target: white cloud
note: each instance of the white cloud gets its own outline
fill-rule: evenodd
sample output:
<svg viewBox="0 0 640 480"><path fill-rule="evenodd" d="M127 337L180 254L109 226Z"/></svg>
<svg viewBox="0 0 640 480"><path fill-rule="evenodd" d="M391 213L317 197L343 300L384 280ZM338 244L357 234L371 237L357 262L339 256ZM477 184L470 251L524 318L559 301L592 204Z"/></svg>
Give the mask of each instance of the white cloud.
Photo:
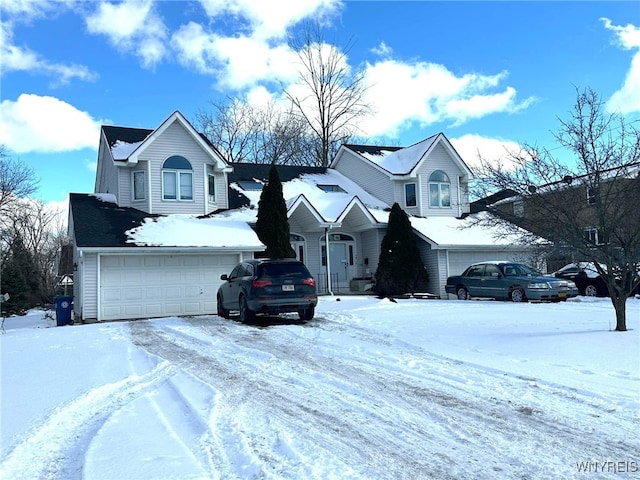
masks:
<svg viewBox="0 0 640 480"><path fill-rule="evenodd" d="M640 111L640 27L630 24L623 26L617 26L612 24L610 20L606 18L602 18L605 28L615 33L617 42L623 49L635 51L632 57L631 64L622 87L611 96L607 103L607 109L611 112L617 111L623 114Z"/></svg>
<svg viewBox="0 0 640 480"><path fill-rule="evenodd" d="M510 164L509 156L509 152L516 154L522 150L518 143L513 141L487 137L475 134L468 134L457 138L451 138L450 141L460 156L470 168L476 168L480 167L480 158L488 162L495 164L501 163L506 166Z"/></svg>
<svg viewBox="0 0 640 480"><path fill-rule="evenodd" d="M385 42L381 42L378 46L371 48L371 52L379 56L384 57L390 57L393 52L392 48L388 46Z"/></svg>
<svg viewBox="0 0 640 480"><path fill-rule="evenodd" d="M341 0L272 0L268 1L262 0L200 0L208 16L214 18L226 14L230 14L238 20L245 23L250 36L264 41L268 39L283 38L287 35L288 28L307 18L322 18L332 15L338 11L342 4Z"/></svg>
<svg viewBox="0 0 640 480"><path fill-rule="evenodd" d="M98 144L100 126L101 122L92 118L87 112L81 111L66 102L50 96L40 96L32 94L21 94L16 101L4 100L0 103L0 142L16 153L41 152L59 152L90 148L95 149Z"/></svg>
<svg viewBox="0 0 640 480"><path fill-rule="evenodd" d="M297 58L295 54L286 43L272 45L257 38L247 36L229 37L206 32L201 25L192 22L181 27L173 36L172 41L178 57L183 64L192 67L202 73L215 74L221 87L239 90L253 87L260 82L279 81L296 77L295 62Z"/></svg>
<svg viewBox="0 0 640 480"><path fill-rule="evenodd" d="M71 80L75 78L86 81L92 81L96 79L97 75L86 67L82 65L53 63L45 59L39 54L27 48L17 46L13 42L13 38L12 25L8 22L2 22L0 25L0 58L2 58L2 66L1 73L4 74L14 71L23 71L50 76L55 79L54 84L67 84Z"/></svg>
<svg viewBox="0 0 640 480"><path fill-rule="evenodd" d="M90 33L106 35L114 46L126 52L132 52L140 57L144 67L151 68L166 57L167 53L166 43L168 36L166 27L154 8L153 0L127 0L119 4L100 3L97 10L86 18L87 29Z"/></svg>
<svg viewBox="0 0 640 480"><path fill-rule="evenodd" d="M366 71L367 81L370 86L366 96L375 113L360 125L367 135L381 135L396 136L398 132L413 122L424 126L445 121L458 125L472 119L499 112L514 112L529 106L534 99L527 99L522 102L517 102L515 88L507 87L497 93L493 91L507 77L505 71L495 75L483 75L474 73L457 76L442 65L424 62L408 63L390 59L367 65Z"/></svg>

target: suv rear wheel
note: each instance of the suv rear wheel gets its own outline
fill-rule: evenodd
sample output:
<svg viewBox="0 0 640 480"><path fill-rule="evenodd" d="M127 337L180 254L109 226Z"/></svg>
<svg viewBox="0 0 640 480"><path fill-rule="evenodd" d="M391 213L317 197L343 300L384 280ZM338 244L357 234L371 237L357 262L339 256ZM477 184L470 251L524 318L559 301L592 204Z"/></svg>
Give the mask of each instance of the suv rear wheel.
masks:
<svg viewBox="0 0 640 480"><path fill-rule="evenodd" d="M312 305L307 308L298 310L298 314L301 321L307 321L313 319L315 311L315 307Z"/></svg>
<svg viewBox="0 0 640 480"><path fill-rule="evenodd" d="M246 298L242 295L239 300L239 304L240 320L243 323L247 323L252 322L255 318L255 313L249 309Z"/></svg>

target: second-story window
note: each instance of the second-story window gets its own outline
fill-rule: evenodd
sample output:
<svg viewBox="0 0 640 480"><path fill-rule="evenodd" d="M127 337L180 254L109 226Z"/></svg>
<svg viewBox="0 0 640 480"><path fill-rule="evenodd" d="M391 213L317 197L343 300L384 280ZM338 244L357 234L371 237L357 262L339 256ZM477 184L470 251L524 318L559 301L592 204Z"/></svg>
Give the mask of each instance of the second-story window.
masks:
<svg viewBox="0 0 640 480"><path fill-rule="evenodd" d="M163 164L162 174L163 200L177 200L188 201L193 200L193 174L190 162L185 158L181 156L171 156Z"/></svg>
<svg viewBox="0 0 640 480"><path fill-rule="evenodd" d="M132 171L133 193L133 200L143 200L146 198L145 179L145 171Z"/></svg>
<svg viewBox="0 0 640 480"><path fill-rule="evenodd" d="M405 205L408 207L414 207L417 205L416 192L416 183L409 183L405 185Z"/></svg>
<svg viewBox="0 0 640 480"><path fill-rule="evenodd" d="M440 208L451 207L450 188L450 180L446 173L440 170L437 170L432 173L429 178L429 203L430 207Z"/></svg>

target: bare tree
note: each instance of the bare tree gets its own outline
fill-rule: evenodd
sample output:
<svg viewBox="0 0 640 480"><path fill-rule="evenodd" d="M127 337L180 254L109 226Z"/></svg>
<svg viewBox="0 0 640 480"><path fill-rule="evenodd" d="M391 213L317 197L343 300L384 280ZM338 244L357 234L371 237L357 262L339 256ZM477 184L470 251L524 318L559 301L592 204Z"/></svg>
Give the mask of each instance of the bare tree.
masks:
<svg viewBox="0 0 640 480"><path fill-rule="evenodd" d="M631 293L640 283L640 183L640 132L618 114L605 114L599 95L588 89L578 93L572 116L567 120L560 119L560 128L555 137L560 146L574 155L573 163L566 163L555 156L548 150L525 144L520 152L507 152L506 162L497 163L482 159L480 169L477 173L484 193L497 190L507 193L502 200L487 204L487 209L494 214L485 221L494 223L498 221L508 233L516 233L518 226L531 232L523 241L532 241L531 235L535 235L549 240L556 252L561 251L574 258L593 262L598 272L607 284L616 315L616 331L626 331L626 302Z"/></svg>
<svg viewBox="0 0 640 480"><path fill-rule="evenodd" d="M215 146L220 149L230 163L247 163L294 165L313 165L316 157L313 153L314 139L305 121L292 113L291 109L284 110L272 101L263 107L253 107L244 98L228 98L225 102L211 102L212 110L200 110L196 115L196 125Z"/></svg>
<svg viewBox="0 0 640 480"><path fill-rule="evenodd" d="M313 150L314 141L304 120L297 116L292 114L291 110L284 111L276 107L275 103L271 103L259 112L259 123L261 127L258 133L258 141L256 145L255 158L255 163L266 163L284 165L314 165L315 157Z"/></svg>
<svg viewBox="0 0 640 480"><path fill-rule="evenodd" d="M248 104L244 99L227 97L225 101L209 101L211 109L202 109L196 113L196 126L223 155L228 162L233 163L249 162L254 158L255 146L260 127L255 109Z"/></svg>
<svg viewBox="0 0 640 480"><path fill-rule="evenodd" d="M0 145L0 215L11 209L20 198L27 197L32 194L37 190L38 182L34 175L33 171L19 161L14 159L9 156L4 145Z"/></svg>
<svg viewBox="0 0 640 480"><path fill-rule="evenodd" d="M291 101L297 112L307 123L318 140L316 151L317 161L320 166L328 166L330 157L334 154L338 147L357 131L356 120L370 112L370 106L364 101L367 87L363 70L352 70L347 61L347 56L352 44L348 44L342 52L336 46L325 43L320 26L316 23L307 25L301 36L290 40L290 47L295 50L301 64L299 76L302 86L299 92L295 86L283 91Z"/></svg>
<svg viewBox="0 0 640 480"><path fill-rule="evenodd" d="M62 245L67 242L67 237L64 227L61 212L53 210L41 201L24 198L20 198L0 218L0 243L3 261L16 254L15 250L16 246L26 251L31 259L33 269L29 273L27 298L38 303L46 303L51 302L55 291L58 253Z"/></svg>

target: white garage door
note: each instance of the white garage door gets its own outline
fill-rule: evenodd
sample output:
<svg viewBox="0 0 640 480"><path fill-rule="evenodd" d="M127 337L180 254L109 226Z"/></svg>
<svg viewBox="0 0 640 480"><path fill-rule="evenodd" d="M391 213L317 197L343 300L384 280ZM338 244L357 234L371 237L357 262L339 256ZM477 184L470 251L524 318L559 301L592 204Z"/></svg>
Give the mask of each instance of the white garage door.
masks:
<svg viewBox="0 0 640 480"><path fill-rule="evenodd" d="M216 292L221 282L220 277L222 273L228 273L239 260L239 254L212 254L210 255L130 255L102 256L100 260L100 312L102 320L189 315L212 314L216 312Z"/></svg>
<svg viewBox="0 0 640 480"><path fill-rule="evenodd" d="M518 252L513 252L497 251L493 252L481 251L450 251L449 256L449 276L461 274L468 266L474 263L486 261L496 261L500 260L511 261L517 257Z"/></svg>

